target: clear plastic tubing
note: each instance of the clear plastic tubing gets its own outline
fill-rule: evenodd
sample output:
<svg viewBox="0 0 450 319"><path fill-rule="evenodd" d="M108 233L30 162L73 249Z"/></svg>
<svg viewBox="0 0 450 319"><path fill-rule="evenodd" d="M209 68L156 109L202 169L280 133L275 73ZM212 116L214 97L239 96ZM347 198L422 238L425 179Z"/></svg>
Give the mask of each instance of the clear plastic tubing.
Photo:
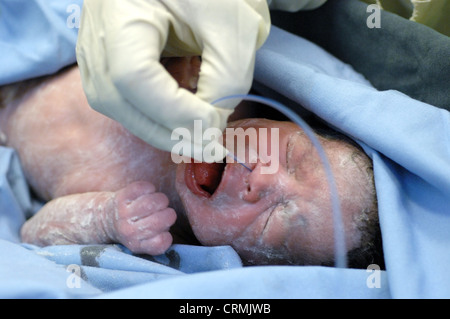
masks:
<svg viewBox="0 0 450 319"><path fill-rule="evenodd" d="M217 104L222 101L234 99L241 101L250 101L263 104L273 108L283 114L300 127L301 127L316 149L324 167L329 187L332 206L332 213L334 232L335 262L335 266L339 268L347 268L347 261L345 237L345 233L343 225L342 216L339 197L335 180L327 157L323 148L313 130L297 113L280 103L271 99L254 95L231 95L218 99L211 104Z"/></svg>

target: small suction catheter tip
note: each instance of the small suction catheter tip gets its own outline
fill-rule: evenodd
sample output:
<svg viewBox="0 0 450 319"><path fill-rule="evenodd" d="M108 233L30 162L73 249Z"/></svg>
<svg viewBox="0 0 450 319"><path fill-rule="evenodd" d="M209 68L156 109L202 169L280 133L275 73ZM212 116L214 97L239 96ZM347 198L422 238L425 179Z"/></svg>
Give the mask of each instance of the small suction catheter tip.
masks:
<svg viewBox="0 0 450 319"><path fill-rule="evenodd" d="M232 158L238 163L244 167L251 172L252 172L252 169L247 166L237 158L234 154L229 151L228 150L227 157L228 155L231 159Z"/></svg>

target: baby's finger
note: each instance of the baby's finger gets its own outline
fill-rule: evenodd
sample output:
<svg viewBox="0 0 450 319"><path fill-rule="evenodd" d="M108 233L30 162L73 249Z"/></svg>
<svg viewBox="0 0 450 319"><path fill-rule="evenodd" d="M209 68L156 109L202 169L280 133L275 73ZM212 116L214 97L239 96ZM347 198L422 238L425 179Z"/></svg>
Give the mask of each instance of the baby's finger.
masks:
<svg viewBox="0 0 450 319"><path fill-rule="evenodd" d="M156 256L164 253L171 245L173 241L172 235L168 232L165 232L149 239L143 240L140 243L140 248L134 253L142 253Z"/></svg>
<svg viewBox="0 0 450 319"><path fill-rule="evenodd" d="M168 207L169 203L169 200L165 194L161 193L150 193L152 194L147 194L140 197L131 202L127 206L128 216L132 222L134 222L152 215Z"/></svg>
<svg viewBox="0 0 450 319"><path fill-rule="evenodd" d="M154 193L156 190L155 186L151 183L143 181L138 181L128 185L124 188L120 190L117 194L119 201L123 201L127 204L129 204L133 201L144 195Z"/></svg>
<svg viewBox="0 0 450 319"><path fill-rule="evenodd" d="M167 232L170 228L175 222L177 218L176 212L171 208L167 208L152 214L133 223L138 232L135 237L139 240L141 240L153 237L163 232Z"/></svg>

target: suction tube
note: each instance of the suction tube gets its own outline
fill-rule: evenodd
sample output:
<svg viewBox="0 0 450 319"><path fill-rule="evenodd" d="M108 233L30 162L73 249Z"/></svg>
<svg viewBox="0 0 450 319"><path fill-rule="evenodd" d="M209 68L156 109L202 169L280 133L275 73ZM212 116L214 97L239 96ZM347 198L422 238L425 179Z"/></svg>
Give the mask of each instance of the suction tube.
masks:
<svg viewBox="0 0 450 319"><path fill-rule="evenodd" d="M339 197L335 180L327 157L316 135L309 125L296 113L284 105L271 99L255 95L231 95L218 99L211 104L217 104L222 101L234 99L241 101L250 101L260 103L276 109L302 128L315 147L318 153L324 167L330 191L333 214L334 237L335 257L335 267L342 268L347 268L347 261L345 237L345 233L343 225L342 216Z"/></svg>

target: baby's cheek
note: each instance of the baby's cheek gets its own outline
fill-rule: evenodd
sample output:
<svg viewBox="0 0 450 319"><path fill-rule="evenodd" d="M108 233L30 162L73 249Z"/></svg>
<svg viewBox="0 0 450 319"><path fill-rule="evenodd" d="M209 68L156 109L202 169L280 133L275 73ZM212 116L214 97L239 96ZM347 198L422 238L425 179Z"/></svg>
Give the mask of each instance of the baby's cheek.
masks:
<svg viewBox="0 0 450 319"><path fill-rule="evenodd" d="M261 242L266 240L264 236L272 237L272 234L264 234L267 219L266 214L262 214L253 207L250 206L246 207L242 207L233 209L217 208L210 208L205 210L205 207L199 207L188 212L188 217L195 235L200 242L204 245L230 245L238 249L242 244L247 248L257 247Z"/></svg>
<svg viewBox="0 0 450 319"><path fill-rule="evenodd" d="M224 225L223 223L218 221L217 219L213 218L214 214L213 210L205 207L201 207L201 205L190 205L187 214L190 223L195 235L202 245L220 245L227 244L228 238L228 234L223 233L222 229L227 228L228 222Z"/></svg>
<svg viewBox="0 0 450 319"><path fill-rule="evenodd" d="M299 213L298 209L294 203L287 202L279 204L262 213L247 227L238 231L226 242L220 243L231 245L243 259L246 263L253 264L262 264L297 263L304 252L304 237L308 232L308 224L304 217ZM222 233L227 233L222 230Z"/></svg>
<svg viewBox="0 0 450 319"><path fill-rule="evenodd" d="M198 207L192 205L187 212L188 217L194 233L199 241L204 245L229 245L245 231L249 224L245 210L240 209L233 210L221 208L213 208L206 206L199 205ZM243 216L241 219L239 215Z"/></svg>

